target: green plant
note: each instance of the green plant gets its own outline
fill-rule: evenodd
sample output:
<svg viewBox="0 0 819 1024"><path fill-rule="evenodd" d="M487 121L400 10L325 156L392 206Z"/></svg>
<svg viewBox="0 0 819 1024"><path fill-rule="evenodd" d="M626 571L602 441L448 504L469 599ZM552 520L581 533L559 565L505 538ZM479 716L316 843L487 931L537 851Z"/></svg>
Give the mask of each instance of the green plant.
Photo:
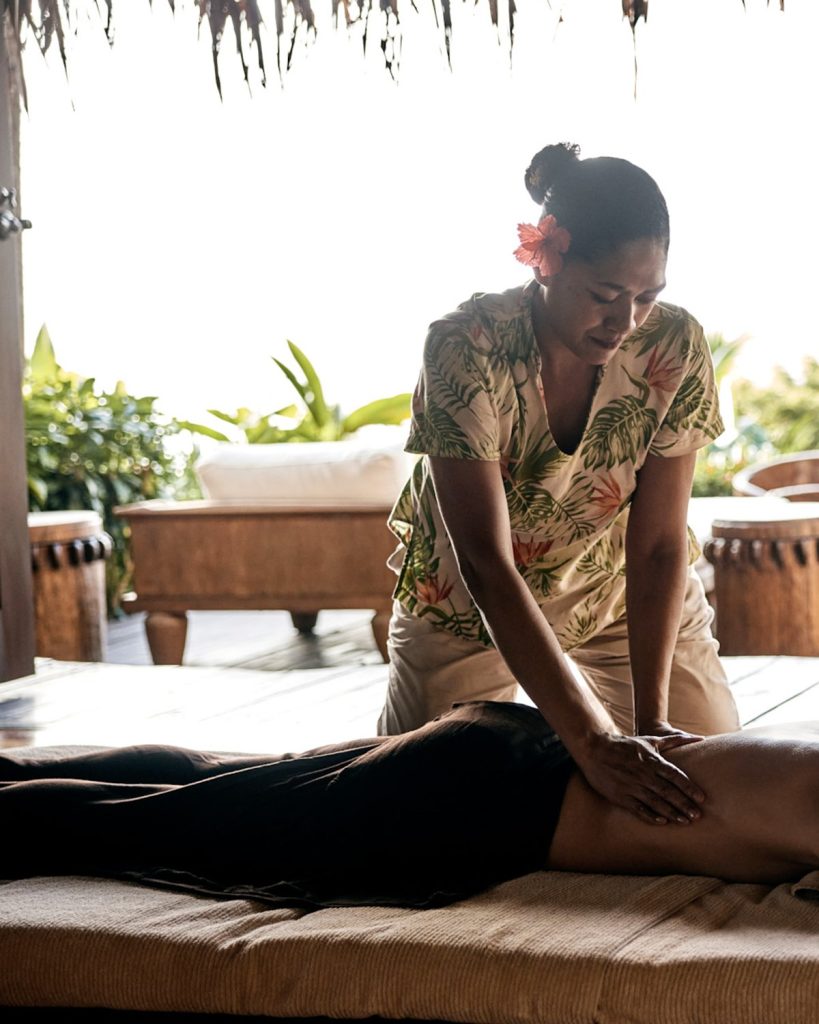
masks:
<svg viewBox="0 0 819 1024"><path fill-rule="evenodd" d="M819 361L811 357L803 359L803 371L801 379L797 379L781 367L776 367L770 387L761 388L746 380L738 381L734 387L735 403L741 415L758 424L766 433L777 452L782 453L819 449Z"/></svg>
<svg viewBox="0 0 819 1024"><path fill-rule="evenodd" d="M58 364L46 326L42 326L25 369L23 389L29 495L31 510L91 509L98 512L115 546L107 567L108 612L118 614L122 595L130 586L133 568L127 546L126 526L112 513L115 505L157 497L199 497L199 490L193 471L196 449L181 444L181 424L156 412L154 397L133 397L121 381L110 393L96 388L94 380L65 370Z"/></svg>
<svg viewBox="0 0 819 1024"><path fill-rule="evenodd" d="M733 494L732 481L735 474L751 464L771 457L777 453L766 433L758 424L746 419L740 419L736 430L728 437L719 438L700 451L695 468L692 495L696 497Z"/></svg>
<svg viewBox="0 0 819 1024"><path fill-rule="evenodd" d="M744 334L729 342L721 333L715 332L706 336L713 362L716 381L719 386L727 378L733 369L737 358L742 348L749 339L750 335Z"/></svg>
<svg viewBox="0 0 819 1024"><path fill-rule="evenodd" d="M753 460L757 447L763 440L752 433L747 434L738 429L729 438L721 437L698 452L693 481L692 495L697 497L732 494L732 475ZM738 354L748 339L746 334L729 342L721 333L715 332L706 336L713 362L716 382L724 400L725 390L724 385L732 371ZM732 414L725 422L731 423L734 418Z"/></svg>
<svg viewBox="0 0 819 1024"><path fill-rule="evenodd" d="M239 437L250 443L337 441L349 436L365 425L398 425L410 417L411 393L404 393L371 402L346 415L342 413L339 405L328 405L320 379L310 360L293 342L287 341L290 351L304 377L300 380L296 372L274 356L275 363L298 394L302 408L294 404L265 415L260 415L247 408L241 408L232 414L213 409L207 410L210 414L238 429ZM231 440L226 434L204 425L186 422L182 424L192 430L223 441Z"/></svg>
<svg viewBox="0 0 819 1024"><path fill-rule="evenodd" d="M781 367L774 368L772 382L764 387L743 379L735 381L731 389L737 425L733 433L710 444L699 453L692 492L695 496L731 494L733 475L749 465L778 455L819 448L819 362L810 356L803 361L803 375L799 380ZM744 337L734 342L725 342L721 335L708 335L708 341L712 351L718 381L722 380L730 370Z"/></svg>

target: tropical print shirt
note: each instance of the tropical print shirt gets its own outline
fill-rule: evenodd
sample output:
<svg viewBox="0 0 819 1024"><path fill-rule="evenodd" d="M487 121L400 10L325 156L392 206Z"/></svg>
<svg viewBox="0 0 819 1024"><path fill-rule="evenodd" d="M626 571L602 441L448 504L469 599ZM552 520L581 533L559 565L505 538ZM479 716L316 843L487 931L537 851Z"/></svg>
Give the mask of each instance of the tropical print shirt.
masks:
<svg viewBox="0 0 819 1024"><path fill-rule="evenodd" d="M671 457L694 452L722 433L712 362L702 328L688 312L671 304L657 303L643 325L628 338L608 364L599 371L591 407L580 443L572 454L563 453L551 435L541 380L541 361L532 323L531 305L536 282L498 294L477 294L430 327L416 391L407 450L421 455L499 461L507 499L516 566L566 651L573 649L623 615L625 608L625 539L629 504L636 485L636 475L648 454ZM492 645L482 617L461 578L435 495L427 458L421 458L390 515L390 526L401 542L401 564L395 597L412 613L463 638ZM700 554L689 530L690 561Z"/></svg>

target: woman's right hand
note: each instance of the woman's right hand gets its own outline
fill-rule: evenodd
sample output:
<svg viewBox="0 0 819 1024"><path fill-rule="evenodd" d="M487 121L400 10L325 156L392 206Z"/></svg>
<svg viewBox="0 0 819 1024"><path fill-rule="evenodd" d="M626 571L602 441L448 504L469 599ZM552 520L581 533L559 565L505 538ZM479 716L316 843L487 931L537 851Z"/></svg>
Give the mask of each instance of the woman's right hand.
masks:
<svg viewBox="0 0 819 1024"><path fill-rule="evenodd" d="M609 733L597 735L590 743L581 759L574 758L590 786L612 803L629 811L646 823L660 825L670 822L689 824L701 816L705 794L684 772L662 756L661 749L697 741L700 737L681 739L680 735L668 737L667 745L664 737L627 736Z"/></svg>

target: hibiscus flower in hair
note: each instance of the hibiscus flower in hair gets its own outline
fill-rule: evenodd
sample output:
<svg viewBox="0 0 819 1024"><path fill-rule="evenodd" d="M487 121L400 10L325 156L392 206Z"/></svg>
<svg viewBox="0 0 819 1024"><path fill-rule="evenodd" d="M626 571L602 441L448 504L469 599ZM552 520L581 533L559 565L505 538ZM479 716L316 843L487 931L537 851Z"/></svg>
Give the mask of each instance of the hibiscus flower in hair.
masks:
<svg viewBox="0 0 819 1024"><path fill-rule="evenodd" d="M543 217L536 226L522 223L518 225L518 232L521 245L514 251L514 255L522 264L539 269L543 277L549 277L559 273L563 266L563 254L568 251L572 237L567 229L558 225L555 217L551 214Z"/></svg>

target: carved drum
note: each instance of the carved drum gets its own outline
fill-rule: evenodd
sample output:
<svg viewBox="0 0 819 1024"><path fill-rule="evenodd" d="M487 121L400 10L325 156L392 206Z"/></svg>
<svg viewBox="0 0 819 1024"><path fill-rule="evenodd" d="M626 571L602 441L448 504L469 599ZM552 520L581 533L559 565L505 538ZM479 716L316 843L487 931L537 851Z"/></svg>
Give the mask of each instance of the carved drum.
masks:
<svg viewBox="0 0 819 1024"><path fill-rule="evenodd" d="M748 508L741 517L714 520L710 539L704 547L705 557L713 564L718 637L723 655L768 655L819 656L819 503L786 503L774 512L769 504L757 510L754 499L748 499Z"/></svg>
<svg viewBox="0 0 819 1024"><path fill-rule="evenodd" d="M106 628L105 561L111 549L110 537L103 531L99 515L91 511L30 512L28 519L31 546L34 590L37 656L60 660L89 662L102 660Z"/></svg>

